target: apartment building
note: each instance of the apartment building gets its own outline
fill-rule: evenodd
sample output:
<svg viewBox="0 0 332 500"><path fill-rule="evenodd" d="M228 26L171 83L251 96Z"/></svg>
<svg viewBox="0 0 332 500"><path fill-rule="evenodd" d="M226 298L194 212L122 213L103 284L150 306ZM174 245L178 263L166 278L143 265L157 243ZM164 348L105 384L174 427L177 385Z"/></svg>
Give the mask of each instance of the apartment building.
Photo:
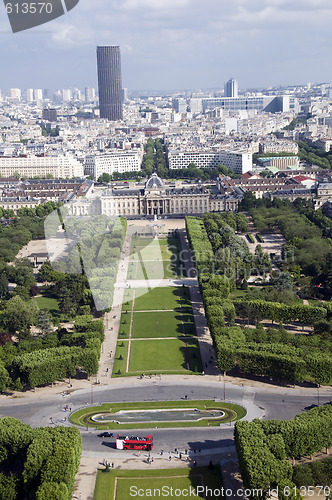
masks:
<svg viewBox="0 0 332 500"><path fill-rule="evenodd" d="M84 170L86 175L91 175L94 179L98 179L103 173L112 174L115 172L121 173L135 171L140 171L143 157L142 151L122 151L114 151L104 154L86 155Z"/></svg>
<svg viewBox="0 0 332 500"><path fill-rule="evenodd" d="M83 177L83 165L77 159L72 156L66 155L44 156L32 156L16 157L0 157L0 177L11 177L11 176L31 178L37 177L44 178L51 176L55 178L66 178Z"/></svg>
<svg viewBox="0 0 332 500"><path fill-rule="evenodd" d="M168 157L170 169L180 169L187 168L192 163L199 168L215 168L221 163L238 174L242 174L251 170L252 168L252 154L247 151L228 150L230 151L221 151L217 152L207 151L189 151L185 152L179 151L169 152Z"/></svg>

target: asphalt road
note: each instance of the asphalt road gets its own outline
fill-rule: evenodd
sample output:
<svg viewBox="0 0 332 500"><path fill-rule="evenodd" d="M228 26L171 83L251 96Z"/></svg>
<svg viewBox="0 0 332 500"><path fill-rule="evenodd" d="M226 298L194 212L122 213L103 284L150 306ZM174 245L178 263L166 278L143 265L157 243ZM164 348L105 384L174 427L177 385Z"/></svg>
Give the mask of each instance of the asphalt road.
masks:
<svg viewBox="0 0 332 500"><path fill-rule="evenodd" d="M193 377L182 382L146 380L128 381L112 386L94 386L92 390L79 390L67 396L58 395L47 398L9 399L0 401L0 417L9 416L17 418L33 426L62 425L70 425L68 421L69 411L64 411L64 407L68 406L73 411L83 407L104 402L162 401L167 400L179 400L187 395L189 399L224 399L224 385L222 381ZM265 418L288 419L303 411L305 407L318 403L318 389L281 388L274 386L263 388L225 384L226 401L230 401L247 407L249 419L257 417L258 413ZM220 427L205 428L159 429L151 428L154 438L156 452L173 450L176 448L189 450L226 447L232 444L233 427L226 425ZM82 431L84 453L95 453L99 455L114 449L114 438L98 438L96 430L83 430ZM332 401L332 390L320 390L320 404ZM132 431L121 430L121 434L136 434L138 430ZM149 429L144 429L143 433L149 433Z"/></svg>

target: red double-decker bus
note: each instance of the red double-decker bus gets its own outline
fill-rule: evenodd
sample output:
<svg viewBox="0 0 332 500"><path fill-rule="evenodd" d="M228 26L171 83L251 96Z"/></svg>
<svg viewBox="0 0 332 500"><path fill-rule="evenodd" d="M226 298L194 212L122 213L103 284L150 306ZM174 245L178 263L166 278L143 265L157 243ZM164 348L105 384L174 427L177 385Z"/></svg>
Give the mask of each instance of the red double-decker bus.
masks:
<svg viewBox="0 0 332 500"><path fill-rule="evenodd" d="M119 433L116 437L116 449L131 450L144 450L151 451L153 448L153 439L152 435L147 435L146 437L126 436L120 436Z"/></svg>

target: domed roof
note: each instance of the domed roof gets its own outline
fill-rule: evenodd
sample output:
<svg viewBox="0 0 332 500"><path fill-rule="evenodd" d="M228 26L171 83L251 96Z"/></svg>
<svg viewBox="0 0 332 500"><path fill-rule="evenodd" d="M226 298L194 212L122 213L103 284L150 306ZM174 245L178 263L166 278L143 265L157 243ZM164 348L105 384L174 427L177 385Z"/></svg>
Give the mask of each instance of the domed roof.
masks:
<svg viewBox="0 0 332 500"><path fill-rule="evenodd" d="M147 189L160 189L164 188L164 184L162 180L160 179L156 173L153 173L149 179L147 181L145 187Z"/></svg>

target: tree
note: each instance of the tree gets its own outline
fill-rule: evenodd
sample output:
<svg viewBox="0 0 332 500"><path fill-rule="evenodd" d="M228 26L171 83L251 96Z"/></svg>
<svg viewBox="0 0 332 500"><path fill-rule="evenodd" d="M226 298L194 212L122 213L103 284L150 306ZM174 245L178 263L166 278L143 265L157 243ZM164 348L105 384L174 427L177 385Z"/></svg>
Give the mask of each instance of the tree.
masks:
<svg viewBox="0 0 332 500"><path fill-rule="evenodd" d="M5 274L1 274L0 279L0 299L5 299L8 295L8 280Z"/></svg>
<svg viewBox="0 0 332 500"><path fill-rule="evenodd" d="M36 322L37 316L39 309L37 305L34 301L24 302L18 295L15 296L6 303L3 313L3 323L10 333L18 333L20 337L25 337L29 336L30 327Z"/></svg>
<svg viewBox="0 0 332 500"><path fill-rule="evenodd" d="M53 325L52 320L52 316L48 310L42 309L38 311L37 320L37 328L40 330L41 334L46 336L52 332L52 327Z"/></svg>
<svg viewBox="0 0 332 500"><path fill-rule="evenodd" d="M107 173L103 173L100 177L99 175L98 182L101 183L108 183L112 180L112 176L111 175Z"/></svg>

